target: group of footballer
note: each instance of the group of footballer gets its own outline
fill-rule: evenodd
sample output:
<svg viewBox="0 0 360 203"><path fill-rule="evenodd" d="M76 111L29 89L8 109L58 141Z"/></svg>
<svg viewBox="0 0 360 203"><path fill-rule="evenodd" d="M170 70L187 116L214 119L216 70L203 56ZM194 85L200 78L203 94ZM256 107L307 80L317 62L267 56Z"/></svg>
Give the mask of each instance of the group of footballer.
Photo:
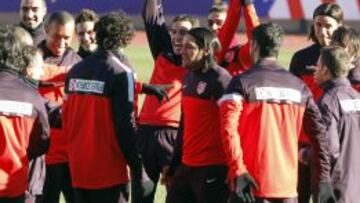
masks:
<svg viewBox="0 0 360 203"><path fill-rule="evenodd" d="M20 0L20 24L0 26L0 203L59 203L61 192L67 203L153 203L158 183L164 184L167 190L166 203L310 203L357 203L360 192L360 147L360 33L343 23L344 11L336 3L322 3L314 11L309 37L313 44L294 53L289 67L283 67L277 62L285 31L280 25L270 22L260 23L252 0L229 0L228 4L215 4L209 10L207 26L200 26L198 17L188 14L175 16L167 27L162 0L144 0L142 15L147 38L154 63L149 83L140 82L124 51L136 33L129 15L122 11L111 12L100 16L91 9L83 9L74 17L65 10L47 14L46 0ZM240 44L237 33L242 16L245 23L246 39L244 44ZM79 43L78 52L71 48L73 34ZM146 94L142 107L138 108L138 94Z"/></svg>

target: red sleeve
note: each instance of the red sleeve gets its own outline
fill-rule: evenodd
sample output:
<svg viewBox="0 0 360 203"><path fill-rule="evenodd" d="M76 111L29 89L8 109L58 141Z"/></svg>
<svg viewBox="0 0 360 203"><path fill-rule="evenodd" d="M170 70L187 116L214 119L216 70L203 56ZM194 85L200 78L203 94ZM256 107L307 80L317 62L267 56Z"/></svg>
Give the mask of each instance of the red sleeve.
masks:
<svg viewBox="0 0 360 203"><path fill-rule="evenodd" d="M238 53L238 60L243 66L244 67L249 67L252 65L250 53L250 41L252 37L252 30L260 24L259 19L256 12L255 8L253 4L243 7L246 29L247 41L240 49Z"/></svg>
<svg viewBox="0 0 360 203"><path fill-rule="evenodd" d="M141 94L142 92L142 86L143 86L142 82L136 81L135 84L135 93L137 94Z"/></svg>
<svg viewBox="0 0 360 203"><path fill-rule="evenodd" d="M220 29L218 35L218 37L220 41L222 49L221 50L217 55L218 63L219 63L224 60L225 55L230 45L233 38L237 31L240 21L241 12L241 8L240 1L238 0L230 0L229 9L227 13L227 16L224 24Z"/></svg>
<svg viewBox="0 0 360 203"><path fill-rule="evenodd" d="M240 95L232 94L225 94L220 101L221 125L221 136L226 155L227 161L229 168L229 178L233 179L237 176L239 176L247 171L246 167L243 162L243 153L241 148L241 144L240 137L238 132L239 118L242 108L242 103Z"/></svg>

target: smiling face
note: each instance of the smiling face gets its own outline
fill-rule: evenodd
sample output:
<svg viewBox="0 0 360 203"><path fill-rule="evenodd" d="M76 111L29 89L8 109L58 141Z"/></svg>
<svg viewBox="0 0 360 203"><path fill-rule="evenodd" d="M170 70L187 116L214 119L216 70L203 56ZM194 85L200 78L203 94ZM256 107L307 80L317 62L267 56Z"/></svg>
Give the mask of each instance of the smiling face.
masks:
<svg viewBox="0 0 360 203"><path fill-rule="evenodd" d="M22 0L21 3L19 13L21 22L25 28L26 27L28 29L33 30L37 28L43 21L46 14L46 7L43 1L44 0Z"/></svg>
<svg viewBox="0 0 360 203"><path fill-rule="evenodd" d="M200 48L199 47L196 43L195 38L187 33L184 38L182 56L182 66L186 67L187 68L191 71L195 71L199 70L204 66L203 62L206 55L207 54L205 50Z"/></svg>
<svg viewBox="0 0 360 203"><path fill-rule="evenodd" d="M173 50L176 55L180 55L182 54L184 39L184 37L187 33L192 27L192 25L190 21L177 21L172 23L170 31L171 40L173 48Z"/></svg>
<svg viewBox="0 0 360 203"><path fill-rule="evenodd" d="M63 25L55 22L50 24L46 29L47 33L46 43L47 47L54 55L59 56L63 55L67 48L70 46L72 38L74 31L74 23L75 22L71 21Z"/></svg>
<svg viewBox="0 0 360 203"><path fill-rule="evenodd" d="M334 18L328 16L321 15L317 16L316 16L314 20L314 32L317 39L321 46L326 46L330 45L331 41L331 38L333 33L341 24L337 22Z"/></svg>
<svg viewBox="0 0 360 203"><path fill-rule="evenodd" d="M80 45L83 49L87 51L92 52L97 48L96 39L96 33L94 30L94 28L95 22L91 21L87 21L80 23L76 24L76 32Z"/></svg>
<svg viewBox="0 0 360 203"><path fill-rule="evenodd" d="M226 12L211 12L208 17L208 26L213 32L218 33L219 29L223 26L227 15L226 16Z"/></svg>

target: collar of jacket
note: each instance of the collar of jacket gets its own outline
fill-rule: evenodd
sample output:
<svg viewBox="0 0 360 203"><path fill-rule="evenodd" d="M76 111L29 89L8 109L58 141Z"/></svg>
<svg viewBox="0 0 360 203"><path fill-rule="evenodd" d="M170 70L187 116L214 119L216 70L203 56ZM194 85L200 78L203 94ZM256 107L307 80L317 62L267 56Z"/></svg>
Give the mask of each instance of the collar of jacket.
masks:
<svg viewBox="0 0 360 203"><path fill-rule="evenodd" d="M79 46L79 48L78 52L79 56L81 56L82 59L84 59L89 56L93 54L95 51L93 52L85 50L82 46Z"/></svg>
<svg viewBox="0 0 360 203"><path fill-rule="evenodd" d="M29 32L32 37L33 37L43 34L45 32L44 27L44 23L42 22L38 27L34 29L30 29L26 27L21 23L20 22L20 26Z"/></svg>
<svg viewBox="0 0 360 203"><path fill-rule="evenodd" d="M33 79L27 78L23 76L21 76L21 78L24 82L30 86L35 89L38 89L39 85L39 81Z"/></svg>
<svg viewBox="0 0 360 203"><path fill-rule="evenodd" d="M339 78L331 79L327 81L320 85L320 86L323 90L327 90L335 87L344 86L351 86L351 84L349 80L345 77L341 77L343 78Z"/></svg>
<svg viewBox="0 0 360 203"><path fill-rule="evenodd" d="M277 59L273 58L263 58L259 59L255 66L256 67L261 68L274 69L278 69L282 67L278 64L278 63Z"/></svg>

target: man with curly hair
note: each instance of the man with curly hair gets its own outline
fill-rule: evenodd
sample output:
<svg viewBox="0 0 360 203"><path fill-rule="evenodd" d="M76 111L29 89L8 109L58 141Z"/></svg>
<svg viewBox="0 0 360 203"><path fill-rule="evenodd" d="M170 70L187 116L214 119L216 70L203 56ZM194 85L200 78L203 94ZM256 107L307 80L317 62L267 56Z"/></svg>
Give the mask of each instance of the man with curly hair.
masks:
<svg viewBox="0 0 360 203"><path fill-rule="evenodd" d="M145 195L152 190L153 184L144 171L142 164L142 159L136 148L136 143L134 105L134 73L122 49L128 46L134 35L134 28L128 16L122 12L112 12L102 17L95 26L96 33L97 51L73 67L70 71L66 80L65 90L67 95L67 100L64 105L63 116L64 128L68 135L70 140L68 152L73 185L75 192L76 202L83 203L102 202L106 203L123 202L128 202L129 196L129 179L127 165L130 169L132 184L132 202L140 202L141 196Z"/></svg>
<svg viewBox="0 0 360 203"><path fill-rule="evenodd" d="M78 53L83 59L89 56L95 52L97 48L96 39L95 25L99 18L95 11L88 9L82 9L75 19L75 29L77 36L78 40L80 43ZM135 92L136 91L134 106L135 105L136 118L138 118L137 114L138 110L138 94L144 93L150 95L155 95L158 99L160 103L165 97L168 101L168 97L166 92L167 86L146 84L136 80Z"/></svg>

